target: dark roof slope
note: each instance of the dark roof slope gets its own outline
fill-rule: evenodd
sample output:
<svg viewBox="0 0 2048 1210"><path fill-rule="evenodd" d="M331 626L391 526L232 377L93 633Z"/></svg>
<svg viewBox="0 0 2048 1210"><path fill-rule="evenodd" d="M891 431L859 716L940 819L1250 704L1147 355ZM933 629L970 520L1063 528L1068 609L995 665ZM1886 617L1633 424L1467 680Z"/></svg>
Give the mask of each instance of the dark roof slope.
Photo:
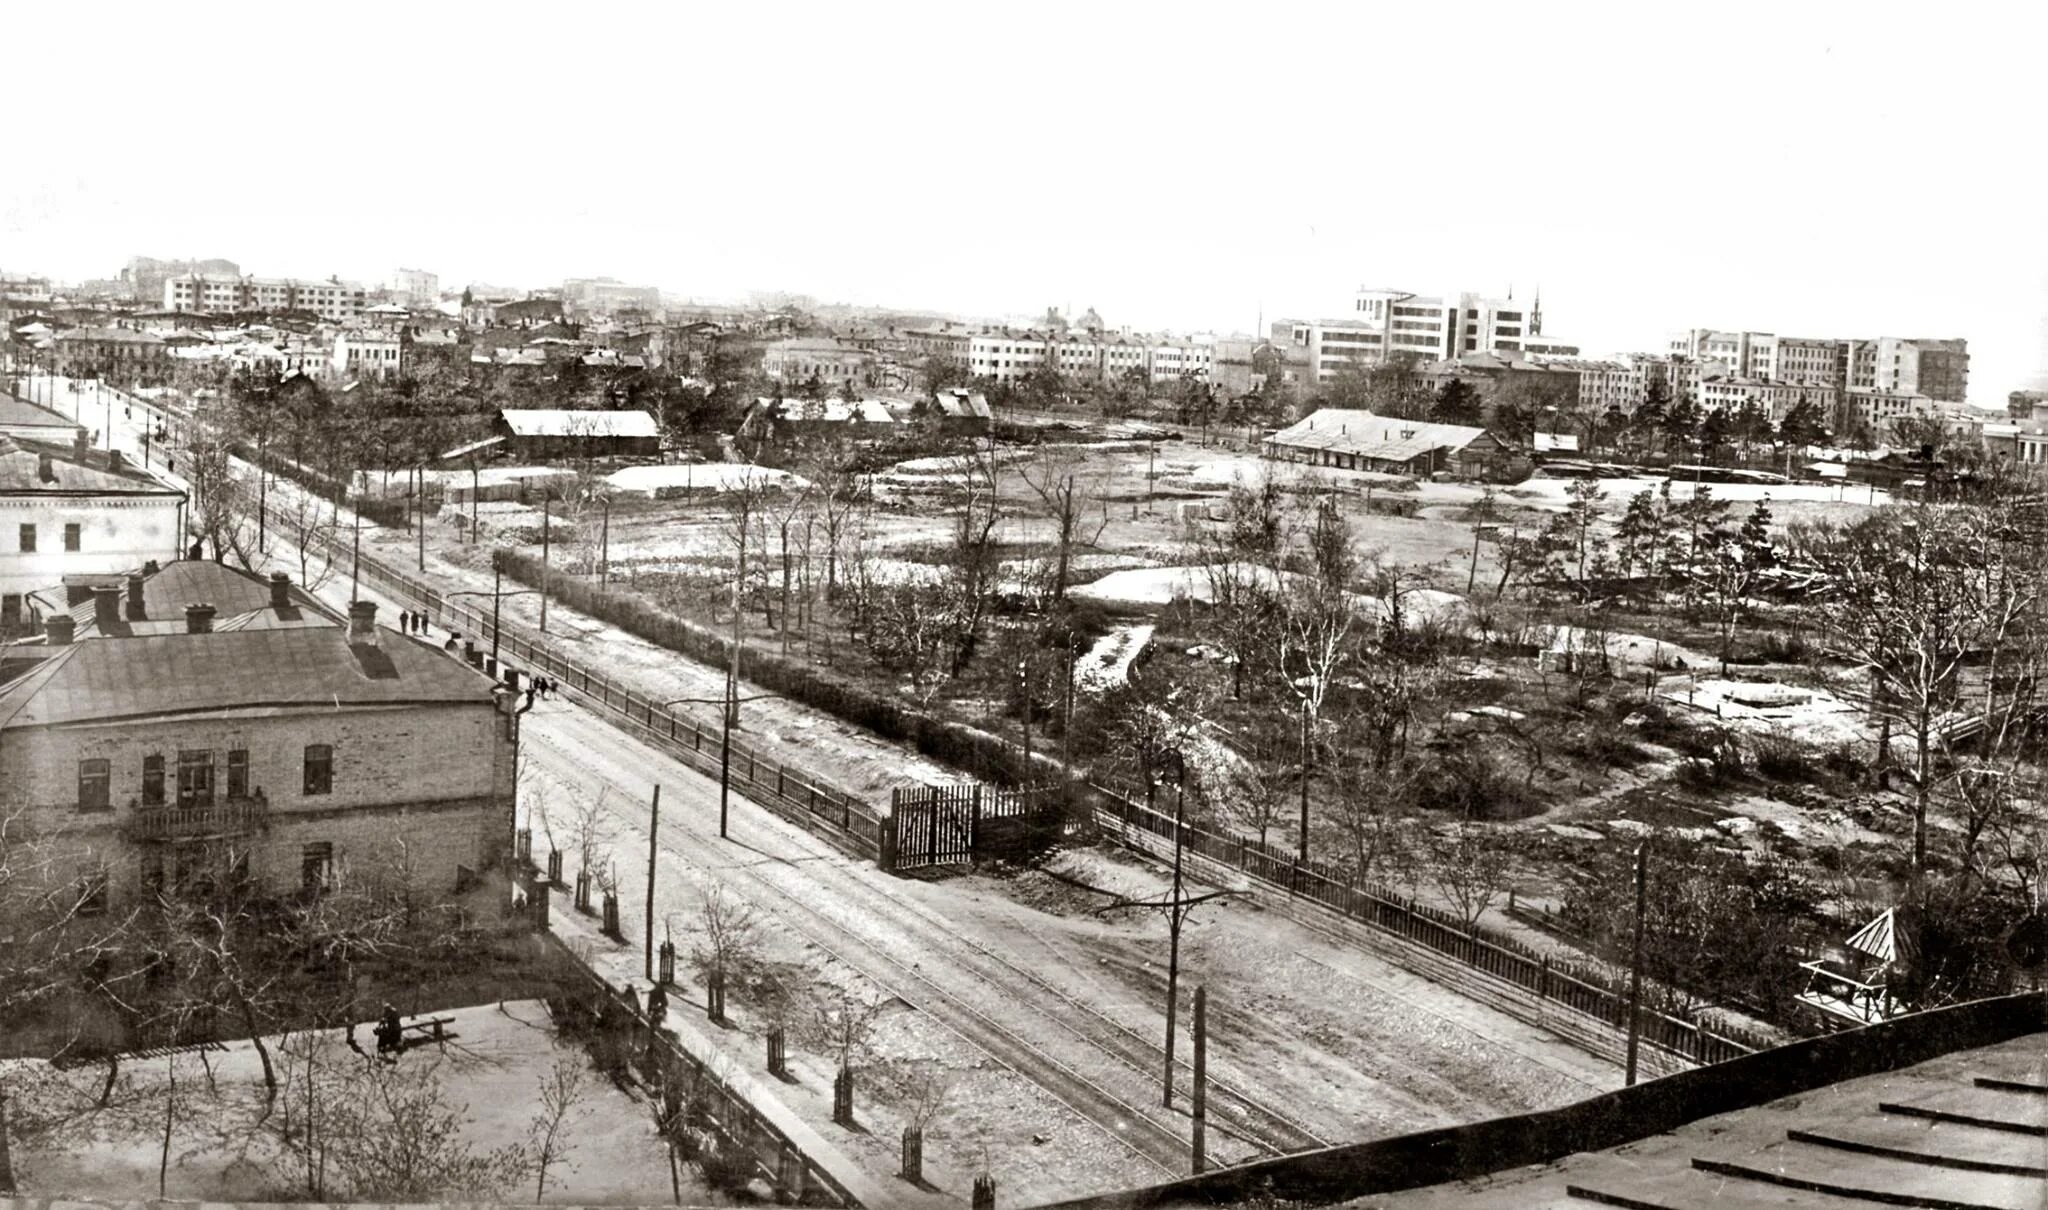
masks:
<svg viewBox="0 0 2048 1210"><path fill-rule="evenodd" d="M141 636L119 641L96 640L68 645L0 694L0 730L247 708L307 708L367 705L487 703L492 700L490 683L434 646L380 629L378 647L350 644L343 629L328 627Z"/></svg>
<svg viewBox="0 0 2048 1210"><path fill-rule="evenodd" d="M204 560L178 560L145 577L143 588L144 619L127 618L126 576L92 577L96 581L121 588L121 618L108 633L109 637L181 633L186 629L185 608L191 604L207 604L216 608L214 631L303 627L330 627L342 625L342 619L317 599L294 584L286 609L272 609L268 581L250 572L221 563ZM83 639L96 633L96 603L90 599L68 610L76 622L76 638Z"/></svg>

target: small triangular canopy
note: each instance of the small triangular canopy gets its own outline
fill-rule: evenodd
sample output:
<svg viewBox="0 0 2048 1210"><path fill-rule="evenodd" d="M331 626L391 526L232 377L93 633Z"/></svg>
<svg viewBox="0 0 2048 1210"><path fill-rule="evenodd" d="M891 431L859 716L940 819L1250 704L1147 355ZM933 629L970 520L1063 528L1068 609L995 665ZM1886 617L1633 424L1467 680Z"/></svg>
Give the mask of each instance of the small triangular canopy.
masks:
<svg viewBox="0 0 2048 1210"><path fill-rule="evenodd" d="M1849 947L1886 963L1896 959L1896 942L1894 922L1894 909L1887 909L1846 941Z"/></svg>

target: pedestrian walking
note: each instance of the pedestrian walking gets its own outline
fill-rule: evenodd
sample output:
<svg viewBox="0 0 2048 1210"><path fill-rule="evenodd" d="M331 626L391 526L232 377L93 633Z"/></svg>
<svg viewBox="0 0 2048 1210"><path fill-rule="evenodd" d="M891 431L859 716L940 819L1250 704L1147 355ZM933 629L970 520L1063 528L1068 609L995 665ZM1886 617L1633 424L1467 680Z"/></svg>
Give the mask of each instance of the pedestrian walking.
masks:
<svg viewBox="0 0 2048 1210"><path fill-rule="evenodd" d="M530 681L525 691L526 705L526 709L530 710L534 707L537 688L536 682Z"/></svg>
<svg viewBox="0 0 2048 1210"><path fill-rule="evenodd" d="M402 610L399 616L402 634L412 634L412 616L410 612Z"/></svg>
<svg viewBox="0 0 2048 1210"><path fill-rule="evenodd" d="M423 611L415 615L416 621L422 634L430 634L430 624L427 616Z"/></svg>
<svg viewBox="0 0 2048 1210"><path fill-rule="evenodd" d="M666 1013L668 1002L666 992L658 981L652 987L647 997L646 1015L650 1024L658 1029L661 1025Z"/></svg>
<svg viewBox="0 0 2048 1210"><path fill-rule="evenodd" d="M403 1031L399 1015L394 1006L387 1002L383 1007L375 1032L379 1056L389 1056L388 1061L395 1061L395 1056L402 1048Z"/></svg>

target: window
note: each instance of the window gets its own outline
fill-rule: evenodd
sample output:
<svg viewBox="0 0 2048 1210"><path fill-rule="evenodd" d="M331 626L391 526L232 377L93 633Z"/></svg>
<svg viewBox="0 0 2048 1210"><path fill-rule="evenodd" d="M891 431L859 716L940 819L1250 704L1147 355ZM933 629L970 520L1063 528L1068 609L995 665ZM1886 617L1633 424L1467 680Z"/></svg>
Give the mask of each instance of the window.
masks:
<svg viewBox="0 0 2048 1210"><path fill-rule="evenodd" d="M246 798L249 794L248 770L249 766L249 752L245 749L234 749L229 751L227 762L227 797L232 798Z"/></svg>
<svg viewBox="0 0 2048 1210"><path fill-rule="evenodd" d="M302 849L302 886L307 889L323 889L332 885L333 869L332 843L327 842L306 843Z"/></svg>
<svg viewBox="0 0 2048 1210"><path fill-rule="evenodd" d="M101 811L110 809L110 763L104 759L86 759L79 762L79 786L78 809L82 811Z"/></svg>
<svg viewBox="0 0 2048 1210"><path fill-rule="evenodd" d="M64 549L68 552L78 552L81 548L81 525L77 523L67 523L64 527Z"/></svg>
<svg viewBox="0 0 2048 1210"><path fill-rule="evenodd" d="M19 525L19 551L23 553L34 553L37 548L37 538L36 525L31 523Z"/></svg>
<svg viewBox="0 0 2048 1210"><path fill-rule="evenodd" d="M177 805L182 808L211 806L214 799L214 769L210 750L180 750L177 777Z"/></svg>
<svg viewBox="0 0 2048 1210"><path fill-rule="evenodd" d="M161 754L152 754L144 758L143 771L142 803L147 806L162 806L165 800L165 759Z"/></svg>
<svg viewBox="0 0 2048 1210"><path fill-rule="evenodd" d="M332 786L333 764L333 750L329 744L313 744L306 747L304 753L304 794L310 796L330 794Z"/></svg>

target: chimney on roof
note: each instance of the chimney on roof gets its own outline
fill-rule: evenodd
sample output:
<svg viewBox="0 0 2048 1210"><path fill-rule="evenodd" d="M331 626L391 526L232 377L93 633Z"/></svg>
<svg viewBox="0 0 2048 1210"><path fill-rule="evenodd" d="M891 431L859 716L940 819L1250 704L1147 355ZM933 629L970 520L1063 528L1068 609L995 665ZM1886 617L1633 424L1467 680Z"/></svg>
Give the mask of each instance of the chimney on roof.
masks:
<svg viewBox="0 0 2048 1210"><path fill-rule="evenodd" d="M144 601L144 576L140 574L130 574L127 578L127 616L130 621L143 620L146 616Z"/></svg>
<svg viewBox="0 0 2048 1210"><path fill-rule="evenodd" d="M54 483L57 479L51 454L47 452L41 452L38 456L38 481L44 483Z"/></svg>
<svg viewBox="0 0 2048 1210"><path fill-rule="evenodd" d="M211 633L216 610L210 603L190 603L185 608L187 634L206 634Z"/></svg>
<svg viewBox="0 0 2048 1210"><path fill-rule="evenodd" d="M123 453L118 449L109 449L108 454L108 467L110 471L120 472L125 469L125 461Z"/></svg>
<svg viewBox="0 0 2048 1210"><path fill-rule="evenodd" d="M84 428L78 428L74 434L73 451L75 460L81 463L85 461L89 446L88 436Z"/></svg>
<svg viewBox="0 0 2048 1210"><path fill-rule="evenodd" d="M156 574L160 569L160 563L156 560L152 559L145 562L142 572L143 576L151 576Z"/></svg>
<svg viewBox="0 0 2048 1210"><path fill-rule="evenodd" d="M348 610L348 636L351 644L362 644L375 645L377 641L375 618L377 607L374 601L357 600L350 603Z"/></svg>
<svg viewBox="0 0 2048 1210"><path fill-rule="evenodd" d="M67 646L73 641L75 624L73 619L68 613L54 613L44 620L46 646Z"/></svg>
<svg viewBox="0 0 2048 1210"><path fill-rule="evenodd" d="M120 621L121 613L120 605L121 591L117 586L94 586L95 624L103 634L107 633Z"/></svg>
<svg viewBox="0 0 2048 1210"><path fill-rule="evenodd" d="M270 608L278 610L288 609L291 605L289 576L283 572L273 572L269 578L270 596Z"/></svg>

